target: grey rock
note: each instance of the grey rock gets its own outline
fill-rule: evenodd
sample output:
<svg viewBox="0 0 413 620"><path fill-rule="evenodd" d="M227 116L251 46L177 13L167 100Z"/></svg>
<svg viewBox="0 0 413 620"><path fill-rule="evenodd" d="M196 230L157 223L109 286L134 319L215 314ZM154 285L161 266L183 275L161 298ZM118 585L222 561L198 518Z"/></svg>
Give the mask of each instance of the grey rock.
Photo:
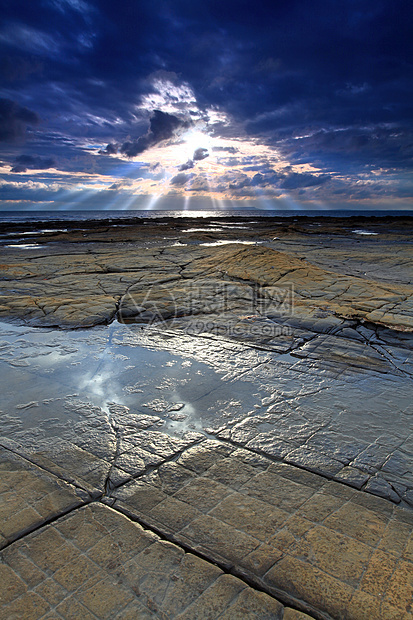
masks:
<svg viewBox="0 0 413 620"><path fill-rule="evenodd" d="M369 478L369 475L355 468L351 467L345 467L334 475L334 479L338 480L356 488L360 490Z"/></svg>
<svg viewBox="0 0 413 620"><path fill-rule="evenodd" d="M370 478L365 488L366 491L373 494L396 503L400 503L400 498L391 485L387 481L377 476L375 476Z"/></svg>
<svg viewBox="0 0 413 620"><path fill-rule="evenodd" d="M332 476L338 473L342 468L342 464L338 461L330 458L322 453L303 448L298 448L288 454L285 458L286 462L303 467L312 471L331 475Z"/></svg>

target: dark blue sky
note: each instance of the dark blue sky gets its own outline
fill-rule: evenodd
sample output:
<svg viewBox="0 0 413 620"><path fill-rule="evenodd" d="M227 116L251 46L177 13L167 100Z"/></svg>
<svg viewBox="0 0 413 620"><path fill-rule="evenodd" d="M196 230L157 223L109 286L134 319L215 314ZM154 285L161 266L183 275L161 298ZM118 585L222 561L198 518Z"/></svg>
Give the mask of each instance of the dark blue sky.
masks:
<svg viewBox="0 0 413 620"><path fill-rule="evenodd" d="M262 208L413 208L411 175L413 144L412 118L413 4L408 0L291 0L287 2L252 0L119 0L0 0L1 17L0 34L0 209L176 208L246 206Z"/></svg>

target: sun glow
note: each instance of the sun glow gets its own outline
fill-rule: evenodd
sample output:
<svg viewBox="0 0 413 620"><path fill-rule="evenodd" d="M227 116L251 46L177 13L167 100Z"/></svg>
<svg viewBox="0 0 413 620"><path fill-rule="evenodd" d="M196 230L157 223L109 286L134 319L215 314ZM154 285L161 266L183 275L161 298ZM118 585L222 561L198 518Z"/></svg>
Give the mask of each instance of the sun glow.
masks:
<svg viewBox="0 0 413 620"><path fill-rule="evenodd" d="M201 149L205 150L210 158L212 153L211 150L217 140L206 133L198 129L190 129L180 136L179 142L174 144L171 150L176 160L176 165L181 165L187 163L193 162L194 158L197 159L195 153Z"/></svg>
<svg viewBox="0 0 413 620"><path fill-rule="evenodd" d="M225 116L213 117L209 114L191 120L191 125L176 131L170 138L163 140L148 148L134 158L121 157L131 171L109 188L121 192L119 199L128 209L140 197L146 197L145 209L156 209L159 202L168 197L174 200L181 196L184 210L190 209L191 200L210 199L214 209L226 209L225 201L257 201L265 208L269 208L275 200L290 201L285 189L273 187L277 179L283 179L286 172L300 174L307 173L316 175L320 171L309 164L292 164L281 156L276 150L245 135L236 137L217 135L218 127L229 126L229 121ZM119 153L114 154L119 166ZM127 200L127 194L131 194L131 200Z"/></svg>
<svg viewBox="0 0 413 620"><path fill-rule="evenodd" d="M208 150L212 147L213 139L209 135L198 130L191 130L182 136L184 144L187 149L188 153L192 156L195 150L199 148L203 148Z"/></svg>

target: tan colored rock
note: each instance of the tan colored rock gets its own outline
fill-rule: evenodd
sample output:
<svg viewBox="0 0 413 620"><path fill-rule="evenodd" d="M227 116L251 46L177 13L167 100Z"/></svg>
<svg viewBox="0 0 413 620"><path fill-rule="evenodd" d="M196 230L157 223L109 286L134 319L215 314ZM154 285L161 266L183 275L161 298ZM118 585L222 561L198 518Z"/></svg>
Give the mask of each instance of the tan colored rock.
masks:
<svg viewBox="0 0 413 620"><path fill-rule="evenodd" d="M387 521L383 516L361 506L348 502L337 510L335 513L327 517L324 524L337 531L351 537L374 546L379 542L384 533Z"/></svg>
<svg viewBox="0 0 413 620"><path fill-rule="evenodd" d="M239 580L230 575L222 575L205 591L200 595L198 599L187 607L183 612L176 616L176 620L192 620L196 618L200 620L206 620L217 616L226 609L231 602L233 598L237 596L245 587Z"/></svg>
<svg viewBox="0 0 413 620"><path fill-rule="evenodd" d="M224 458L206 442L179 457L180 467L193 466L193 456L198 450L202 458L202 466L181 486L164 486L162 495L148 495L153 475L148 475L113 492L114 506L126 511L189 546L241 573L260 580L261 586L274 595L281 591L310 613L318 611L334 617L361 620L370 616L380 619L403 616L409 619L412 582L412 566L410 551L413 523L409 513L380 498L358 492L343 485L284 464L274 464L263 456L256 460L250 459L247 468L239 467L242 450ZM140 502L140 492L146 483L147 488ZM233 612L236 618L241 613L235 605ZM197 514L198 501L203 514ZM401 539L395 540L399 529ZM181 480L186 480L181 471Z"/></svg>
<svg viewBox="0 0 413 620"><path fill-rule="evenodd" d="M224 620L243 620L249 618L259 620L280 620L283 616L283 610L282 606L279 602L262 592L255 591L251 589L245 589L220 617Z"/></svg>
<svg viewBox="0 0 413 620"><path fill-rule="evenodd" d="M56 617L55 612L68 619L89 618L109 619L116 618L179 618L183 619L208 618L232 618L282 619L283 607L278 601L264 593L255 591L238 578L223 573L217 566L162 540L120 514L101 504L92 504L63 517L52 525L31 534L9 546L0 556L0 598L4 617L31 619ZM29 574L21 559L37 568L45 576L35 587L27 581Z"/></svg>
<svg viewBox="0 0 413 620"><path fill-rule="evenodd" d="M291 556L285 556L266 574L266 581L268 585L284 590L299 600L303 600L317 609L321 609L334 617L344 616L352 597L353 591L352 587L344 582L325 573L308 563Z"/></svg>
<svg viewBox="0 0 413 620"><path fill-rule="evenodd" d="M1 546L3 546L44 523L48 520L64 512L81 505L90 498L87 493L79 490L3 448L0 448L0 495L1 499L0 508L0 530L3 542Z"/></svg>
<svg viewBox="0 0 413 620"><path fill-rule="evenodd" d="M290 608L285 608L284 613L283 620L308 620L312 617L304 613L294 609Z"/></svg>
<svg viewBox="0 0 413 620"><path fill-rule="evenodd" d="M312 318L320 310L348 318L363 319L403 331L413 331L413 288L408 285L394 284L346 275L322 268L295 256L266 247L230 244L212 248L200 247L189 254L186 248L171 248L162 256L158 251L139 248L133 252L123 246L97 247L98 252L75 251L71 245L67 255L55 255L52 249L44 247L42 255L13 252L5 253L0 268L0 290L3 289L0 317L17 317L38 325L58 325L64 327L88 326L109 322L114 318L119 305L124 318L141 314L142 320L192 315L208 315L226 310L236 315L251 314L255 287L260 287L260 298L265 301L262 311L277 309L285 314L288 305L294 315ZM182 271L177 270L177 264L182 266ZM7 294L11 287L14 294Z"/></svg>

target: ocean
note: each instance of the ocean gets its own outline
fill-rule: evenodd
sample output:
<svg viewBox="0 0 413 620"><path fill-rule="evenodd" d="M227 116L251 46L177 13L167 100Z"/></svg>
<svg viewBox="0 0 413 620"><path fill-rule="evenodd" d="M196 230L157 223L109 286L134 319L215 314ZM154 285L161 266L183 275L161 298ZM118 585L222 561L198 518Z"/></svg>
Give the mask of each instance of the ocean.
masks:
<svg viewBox="0 0 413 620"><path fill-rule="evenodd" d="M385 217L394 216L413 217L413 210L284 210L236 209L238 210L173 210L136 210L132 211L112 210L90 211L74 210L44 211L0 211L0 223L16 223L25 222L29 223L42 222L70 222L100 220L125 220L125 223L138 219L147 218L157 219L162 218L259 218L263 217L292 218L307 217L311 218L326 217Z"/></svg>

